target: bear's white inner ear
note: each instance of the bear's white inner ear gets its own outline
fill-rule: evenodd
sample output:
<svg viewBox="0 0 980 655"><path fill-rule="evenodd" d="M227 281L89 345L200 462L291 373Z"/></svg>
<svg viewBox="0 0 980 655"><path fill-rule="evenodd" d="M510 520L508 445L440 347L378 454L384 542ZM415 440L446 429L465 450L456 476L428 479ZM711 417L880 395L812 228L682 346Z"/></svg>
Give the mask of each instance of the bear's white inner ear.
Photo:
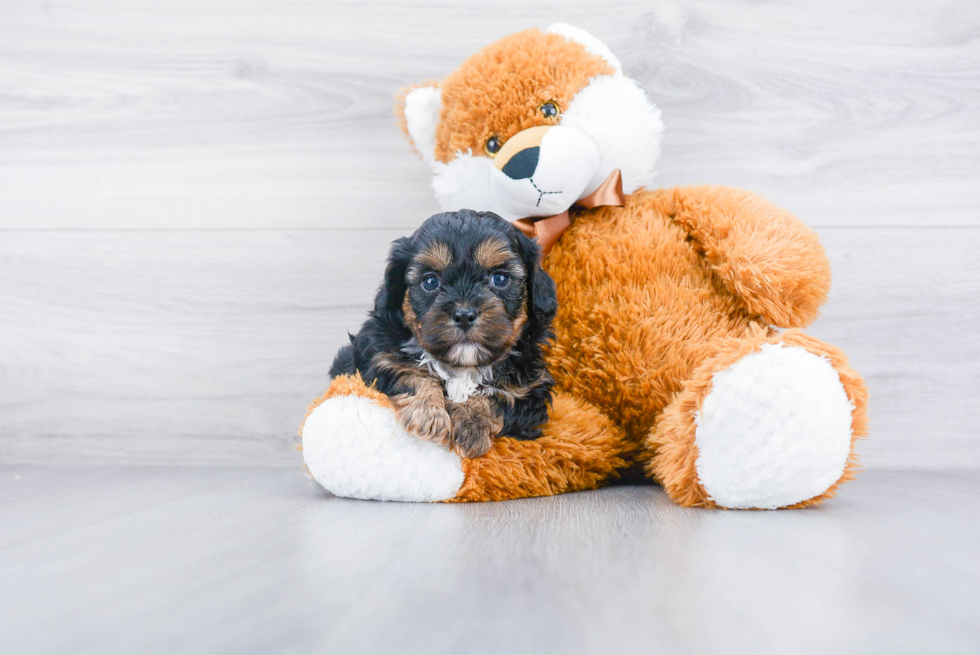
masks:
<svg viewBox="0 0 980 655"><path fill-rule="evenodd" d="M414 89L405 96L404 114L409 135L415 148L421 155L424 161L432 167L435 163L435 136L441 110L441 89L433 86L422 86Z"/></svg>
<svg viewBox="0 0 980 655"><path fill-rule="evenodd" d="M567 40L579 43L590 53L603 58L609 65L613 67L619 76L623 73L621 64L606 45L584 30L564 23L555 23L547 28L546 33L552 33L564 36Z"/></svg>

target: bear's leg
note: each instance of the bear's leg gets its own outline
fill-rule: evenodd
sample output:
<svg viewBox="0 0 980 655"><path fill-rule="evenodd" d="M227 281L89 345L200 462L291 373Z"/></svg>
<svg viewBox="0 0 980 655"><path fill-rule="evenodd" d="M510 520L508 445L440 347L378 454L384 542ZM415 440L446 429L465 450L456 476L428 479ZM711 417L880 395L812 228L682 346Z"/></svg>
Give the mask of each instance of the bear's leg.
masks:
<svg viewBox="0 0 980 655"><path fill-rule="evenodd" d="M727 340L715 355L703 363L661 414L648 437L647 472L662 485L674 501L685 506L771 509L812 505L832 496L841 483L853 478L856 465L853 442L867 433L867 392L863 381L839 350L795 329L782 333Z"/></svg>
<svg viewBox="0 0 980 655"><path fill-rule="evenodd" d="M434 442L420 439L406 432L396 420L393 405L383 393L365 385L360 375L336 377L326 392L312 404L300 430L304 460L311 475L329 491L338 496L365 499L421 502L454 499L464 480L461 457Z"/></svg>
<svg viewBox="0 0 980 655"><path fill-rule="evenodd" d="M617 477L619 471L635 460L639 449L636 443L627 442L623 431L593 405L562 392L555 392L548 422L542 427L542 436L535 440L521 441L508 437L496 438L490 451L479 458L462 460L466 479L454 500L460 502L498 500L553 495L565 492L594 489Z"/></svg>
<svg viewBox="0 0 980 655"><path fill-rule="evenodd" d="M314 402L301 429L304 458L312 477L335 495L354 498L421 502L430 501L487 501L556 494L571 491L596 488L617 475L633 458L638 448L624 439L622 431L592 405L557 392L542 437L528 442L505 437L496 439L490 451L477 459L465 459L434 443L416 438L404 430L395 419L394 409L385 395L365 385L357 375L336 377L327 392Z"/></svg>

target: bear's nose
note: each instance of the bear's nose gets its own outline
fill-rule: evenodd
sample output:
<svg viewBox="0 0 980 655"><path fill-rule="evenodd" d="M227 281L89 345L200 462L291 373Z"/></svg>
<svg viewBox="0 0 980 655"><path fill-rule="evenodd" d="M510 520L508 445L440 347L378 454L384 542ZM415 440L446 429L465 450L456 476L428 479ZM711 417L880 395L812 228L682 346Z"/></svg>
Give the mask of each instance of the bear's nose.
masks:
<svg viewBox="0 0 980 655"><path fill-rule="evenodd" d="M457 308L452 315L453 320L458 327L464 331L467 331L477 319L478 313L472 308L467 307L463 308Z"/></svg>
<svg viewBox="0 0 980 655"><path fill-rule="evenodd" d="M504 166L501 170L507 176L515 180L519 180L532 177L537 166L540 150L539 146L527 148L516 153Z"/></svg>
<svg viewBox="0 0 980 655"><path fill-rule="evenodd" d="M527 179L533 176L539 161L540 153L540 146L545 135L553 126L544 125L526 129L512 136L498 152L494 158L495 167L513 180Z"/></svg>

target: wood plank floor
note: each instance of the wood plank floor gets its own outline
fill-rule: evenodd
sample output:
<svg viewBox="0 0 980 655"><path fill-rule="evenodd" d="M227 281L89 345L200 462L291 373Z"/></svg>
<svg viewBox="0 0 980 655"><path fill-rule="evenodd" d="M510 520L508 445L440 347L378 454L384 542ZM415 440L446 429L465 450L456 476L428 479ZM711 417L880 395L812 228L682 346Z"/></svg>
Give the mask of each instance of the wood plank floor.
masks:
<svg viewBox="0 0 980 655"><path fill-rule="evenodd" d="M5 653L553 653L689 653L712 652L795 653L977 653L980 646L980 472L868 471L821 508L792 512L730 512L678 509L657 487L620 487L550 498L475 505L428 505L363 502L332 497L295 470L113 467L79 469L10 465L0 468L0 639Z"/></svg>

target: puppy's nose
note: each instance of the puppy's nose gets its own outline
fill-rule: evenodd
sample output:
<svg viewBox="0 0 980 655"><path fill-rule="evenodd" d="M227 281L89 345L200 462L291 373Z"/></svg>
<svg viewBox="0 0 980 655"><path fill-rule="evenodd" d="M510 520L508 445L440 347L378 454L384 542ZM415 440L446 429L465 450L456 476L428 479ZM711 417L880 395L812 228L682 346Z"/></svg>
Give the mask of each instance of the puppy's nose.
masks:
<svg viewBox="0 0 980 655"><path fill-rule="evenodd" d="M475 310L467 307L468 308L459 308L454 311L452 315L453 320L460 329L467 331L477 319L479 313Z"/></svg>
<svg viewBox="0 0 980 655"><path fill-rule="evenodd" d="M526 179L532 177L538 164L540 153L540 145L546 133L550 130L553 126L536 126L522 131L512 137L507 141L494 158L494 164L499 170L512 179L517 180Z"/></svg>

